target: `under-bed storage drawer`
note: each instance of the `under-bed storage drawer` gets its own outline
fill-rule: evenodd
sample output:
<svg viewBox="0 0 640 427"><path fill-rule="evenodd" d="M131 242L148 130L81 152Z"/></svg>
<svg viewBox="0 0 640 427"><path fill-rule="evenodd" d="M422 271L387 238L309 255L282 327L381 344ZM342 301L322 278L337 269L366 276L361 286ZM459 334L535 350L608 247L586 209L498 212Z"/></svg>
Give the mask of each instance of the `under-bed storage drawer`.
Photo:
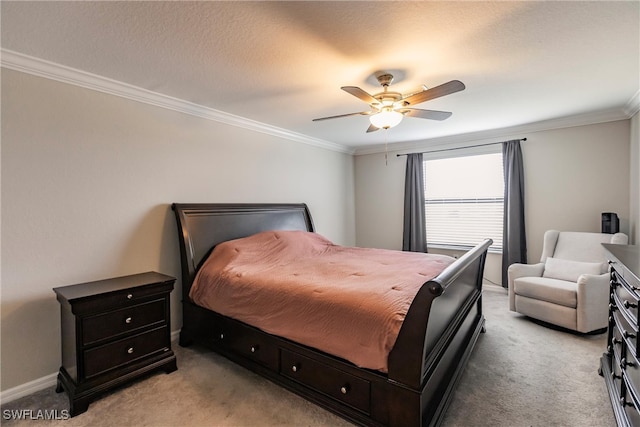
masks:
<svg viewBox="0 0 640 427"><path fill-rule="evenodd" d="M281 357L280 374L295 380L346 404L365 412L370 413L370 382L334 368L328 366L288 350L281 349Z"/></svg>
<svg viewBox="0 0 640 427"><path fill-rule="evenodd" d="M266 340L264 334L250 327L238 324L227 324L224 328L222 341L230 348L243 356L267 366L275 370L278 370L278 348Z"/></svg>

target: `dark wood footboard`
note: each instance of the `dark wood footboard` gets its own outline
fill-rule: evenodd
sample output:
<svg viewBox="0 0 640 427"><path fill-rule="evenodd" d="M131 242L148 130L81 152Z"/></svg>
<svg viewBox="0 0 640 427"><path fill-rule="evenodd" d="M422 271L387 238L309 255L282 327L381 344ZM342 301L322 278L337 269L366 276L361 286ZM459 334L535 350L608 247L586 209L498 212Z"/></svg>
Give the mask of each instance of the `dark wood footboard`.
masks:
<svg viewBox="0 0 640 427"><path fill-rule="evenodd" d="M434 279L423 285L409 309L396 343L389 356L389 374L359 368L345 360L273 335L193 304L188 296L195 274L203 261L217 243L273 229L313 231L313 222L305 204L173 204L178 224L182 268L183 322L179 345L188 345L194 342L209 347L230 359L354 423L362 425L417 426L436 425L441 421L455 386L484 325L481 297L482 276L489 240L473 248Z"/></svg>

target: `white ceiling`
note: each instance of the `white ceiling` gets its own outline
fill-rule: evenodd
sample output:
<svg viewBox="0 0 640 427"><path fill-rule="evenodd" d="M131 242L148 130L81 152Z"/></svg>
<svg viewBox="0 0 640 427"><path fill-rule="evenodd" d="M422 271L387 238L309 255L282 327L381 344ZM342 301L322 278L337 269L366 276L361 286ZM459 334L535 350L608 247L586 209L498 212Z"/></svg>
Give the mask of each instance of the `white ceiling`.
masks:
<svg viewBox="0 0 640 427"><path fill-rule="evenodd" d="M366 1L168 2L61 2L1 1L1 49L60 64L320 140L357 149L387 143L415 141L524 125L560 118L608 113L628 116L637 110L640 85L640 1L574 1L408 2ZM397 76L391 88L405 94L424 84L430 88L457 78L467 86L464 91L420 104L419 108L452 111L454 116L443 122L406 117L396 128L367 134L368 119L365 115L312 123L313 118L368 110L367 104L339 89L343 86L358 86L373 94L380 90L372 74L379 70L391 71Z"/></svg>

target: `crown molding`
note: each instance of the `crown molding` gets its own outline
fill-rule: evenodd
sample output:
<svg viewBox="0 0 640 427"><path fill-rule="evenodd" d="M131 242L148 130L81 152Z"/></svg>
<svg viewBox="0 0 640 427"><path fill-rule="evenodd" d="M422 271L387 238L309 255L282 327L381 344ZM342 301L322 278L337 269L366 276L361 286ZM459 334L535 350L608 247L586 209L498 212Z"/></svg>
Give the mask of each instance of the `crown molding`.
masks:
<svg viewBox="0 0 640 427"><path fill-rule="evenodd" d="M311 137L284 129L176 98L101 76L6 49L0 49L0 65L5 68L109 94L206 119L306 144L321 148L348 154L354 154L354 150L343 145Z"/></svg>
<svg viewBox="0 0 640 427"><path fill-rule="evenodd" d="M624 112L629 116L629 118L633 116L640 111L640 90L634 94L627 103L624 108Z"/></svg>
<svg viewBox="0 0 640 427"><path fill-rule="evenodd" d="M564 117L520 125L511 127L487 130L416 141L412 141L404 143L393 143L393 152L412 152L420 150L466 146L471 142L475 143L498 142L504 138L517 137L526 137L528 133L608 122L632 118L630 102L624 108L620 108L597 112ZM375 145L356 149L354 155L380 154L388 151L384 145ZM638 99L638 94L634 97Z"/></svg>

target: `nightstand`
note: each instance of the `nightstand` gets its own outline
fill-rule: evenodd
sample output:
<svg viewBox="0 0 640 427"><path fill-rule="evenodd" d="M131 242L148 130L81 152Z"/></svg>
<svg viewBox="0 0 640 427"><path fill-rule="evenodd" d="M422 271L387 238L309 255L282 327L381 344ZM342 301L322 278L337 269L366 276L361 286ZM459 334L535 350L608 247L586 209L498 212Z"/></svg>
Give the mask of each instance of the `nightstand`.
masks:
<svg viewBox="0 0 640 427"><path fill-rule="evenodd" d="M139 274L56 288L53 289L61 306L62 364L58 375L56 392L67 391L70 402L70 415L74 416L86 411L90 402L103 393L152 371L162 369L169 373L177 369L175 354L171 351L170 330L170 296L176 278L155 272L147 272Z"/></svg>

